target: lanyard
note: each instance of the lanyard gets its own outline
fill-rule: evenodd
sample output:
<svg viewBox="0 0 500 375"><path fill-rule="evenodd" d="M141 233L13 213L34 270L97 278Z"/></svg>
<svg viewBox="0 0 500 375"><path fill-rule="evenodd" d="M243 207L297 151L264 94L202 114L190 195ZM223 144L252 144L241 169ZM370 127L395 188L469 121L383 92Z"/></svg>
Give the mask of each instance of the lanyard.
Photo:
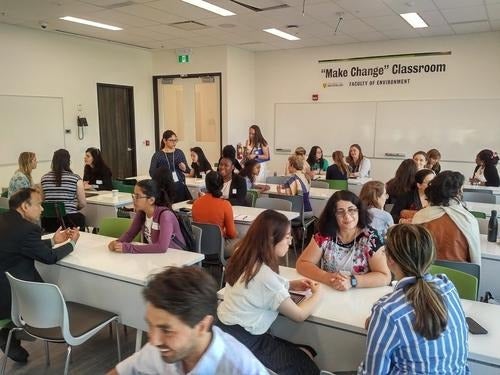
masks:
<svg viewBox="0 0 500 375"><path fill-rule="evenodd" d="M165 157L167 161L170 171L175 172L175 149L174 152L172 154L172 159L173 169L170 165L170 162L167 155L169 154L166 152L164 152Z"/></svg>

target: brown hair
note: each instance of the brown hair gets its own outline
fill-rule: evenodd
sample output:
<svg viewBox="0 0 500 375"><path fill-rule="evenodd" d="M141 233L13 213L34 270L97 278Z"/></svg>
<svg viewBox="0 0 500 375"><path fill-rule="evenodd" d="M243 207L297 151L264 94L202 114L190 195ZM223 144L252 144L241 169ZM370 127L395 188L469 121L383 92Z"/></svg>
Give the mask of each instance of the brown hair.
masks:
<svg viewBox="0 0 500 375"><path fill-rule="evenodd" d="M416 332L428 340L437 339L446 328L448 317L447 308L435 286L423 277L435 259L435 247L431 233L422 225L400 224L389 228L385 247L387 255L399 266L402 272L406 277L411 276L416 277L416 282L405 287L405 296L414 309L415 315L413 327Z"/></svg>
<svg viewBox="0 0 500 375"><path fill-rule="evenodd" d="M264 264L271 268L274 272L279 273L279 260L273 248L285 238L290 224L286 216L274 210L266 210L257 216L244 237L238 245L236 250L229 260L227 265L225 274L226 282L233 286L241 277L246 286L253 279L260 269L261 265Z"/></svg>
<svg viewBox="0 0 500 375"><path fill-rule="evenodd" d="M339 150L337 150L332 153L332 158L335 165L337 165L343 174L347 175L349 171L349 167L347 163L345 161L343 152Z"/></svg>
<svg viewBox="0 0 500 375"><path fill-rule="evenodd" d="M252 125L248 128L255 130L255 134L252 145L255 147L256 146L260 144L262 146L266 146L269 144L263 136L259 126L257 125Z"/></svg>
<svg viewBox="0 0 500 375"><path fill-rule="evenodd" d="M383 207L378 207L378 199L384 194L385 186L383 182L379 181L370 181L365 183L362 188L359 196L361 200L368 208L373 207L383 209Z"/></svg>
<svg viewBox="0 0 500 375"><path fill-rule="evenodd" d="M351 168L354 171L357 166L359 166L364 157L361 147L359 144L352 144L349 148L348 157L347 155L346 161L347 163ZM359 150L359 157L357 161L355 163L351 156L350 153L350 149L353 148L353 147Z"/></svg>
<svg viewBox="0 0 500 375"><path fill-rule="evenodd" d="M33 183L31 174L32 170L32 163L36 156L35 153L31 152L23 152L19 155L18 162L19 168L18 170L25 175L28 179L31 186Z"/></svg>

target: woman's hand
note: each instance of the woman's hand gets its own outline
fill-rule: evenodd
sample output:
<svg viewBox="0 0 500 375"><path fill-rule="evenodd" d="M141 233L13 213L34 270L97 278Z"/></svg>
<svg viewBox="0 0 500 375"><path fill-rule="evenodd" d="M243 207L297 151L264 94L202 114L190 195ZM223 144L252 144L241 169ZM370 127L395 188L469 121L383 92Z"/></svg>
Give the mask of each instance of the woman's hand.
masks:
<svg viewBox="0 0 500 375"><path fill-rule="evenodd" d="M186 164L185 164L182 162L181 161L178 165L179 169L183 172L185 172L187 169Z"/></svg>
<svg viewBox="0 0 500 375"><path fill-rule="evenodd" d="M351 289L351 285L350 276L346 276L340 273L336 272L331 274L329 280L328 285L335 289L339 291L345 291Z"/></svg>
<svg viewBox="0 0 500 375"><path fill-rule="evenodd" d="M317 284L316 283L308 279L296 279L298 280L293 280L289 282L289 289L291 290L300 291L304 291L312 288L313 284Z"/></svg>
<svg viewBox="0 0 500 375"><path fill-rule="evenodd" d="M122 243L117 241L118 240L113 240L115 241L111 241L108 245L108 249L111 251L119 252L123 252L123 247Z"/></svg>

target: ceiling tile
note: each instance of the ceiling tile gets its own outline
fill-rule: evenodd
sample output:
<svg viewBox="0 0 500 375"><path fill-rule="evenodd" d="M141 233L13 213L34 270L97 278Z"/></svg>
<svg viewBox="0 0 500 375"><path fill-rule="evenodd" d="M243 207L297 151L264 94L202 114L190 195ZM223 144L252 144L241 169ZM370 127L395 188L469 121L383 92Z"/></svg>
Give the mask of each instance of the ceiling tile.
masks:
<svg viewBox="0 0 500 375"><path fill-rule="evenodd" d="M193 5L183 2L180 0L161 0L157 1L153 1L146 4L147 6L162 10L175 15L183 17L187 19L194 20L213 17L215 16L215 13L207 11ZM219 16L222 18L230 18L233 16L225 17Z"/></svg>
<svg viewBox="0 0 500 375"><path fill-rule="evenodd" d="M398 14L403 13L415 12L420 13L424 11L436 11L437 8L432 0L420 0L416 1L400 0L383 0L386 5L388 6Z"/></svg>
<svg viewBox="0 0 500 375"><path fill-rule="evenodd" d="M307 37L316 36L320 37L324 35L326 35L333 34L334 30L332 27L324 23L318 22L314 24L305 25L298 28L298 35L302 37L302 36Z"/></svg>
<svg viewBox="0 0 500 375"><path fill-rule="evenodd" d="M158 22L159 23L167 24L175 22L185 21L187 19L182 17L171 14L158 9L153 8L143 5L137 5L137 4L115 9L120 13L127 13L127 14Z"/></svg>
<svg viewBox="0 0 500 375"><path fill-rule="evenodd" d="M424 28L418 29L417 32L420 35L426 37L435 36L454 35L455 33L451 27L447 25L441 25L443 26L439 26Z"/></svg>
<svg viewBox="0 0 500 375"><path fill-rule="evenodd" d="M344 9L337 5L333 3L321 3L313 5L309 6L306 6L305 11L306 14L318 20L329 22L334 22L338 19L340 14L345 20L350 19L354 19L355 17Z"/></svg>
<svg viewBox="0 0 500 375"><path fill-rule="evenodd" d="M490 20L500 20L500 3L496 4L489 4L487 5L487 9L488 15Z"/></svg>
<svg viewBox="0 0 500 375"><path fill-rule="evenodd" d="M380 0L339 0L335 2L343 8L348 11L352 14L357 17L370 17L385 16L394 14L394 11Z"/></svg>
<svg viewBox="0 0 500 375"><path fill-rule="evenodd" d="M496 31L500 30L500 20L496 21L490 21L491 28Z"/></svg>
<svg viewBox="0 0 500 375"><path fill-rule="evenodd" d="M485 32L490 31L490 29L489 22L485 21L481 22L474 22L451 25L454 31L458 34L472 33L481 32Z"/></svg>
<svg viewBox="0 0 500 375"><path fill-rule="evenodd" d="M439 8L443 9L452 8L463 7L476 6L483 5L483 0L434 0L435 3Z"/></svg>
<svg viewBox="0 0 500 375"><path fill-rule="evenodd" d="M487 19L486 8L482 5L480 6L468 7L464 7L449 9L443 9L442 12L446 20L450 23L473 22L478 21L482 21Z"/></svg>
<svg viewBox="0 0 500 375"><path fill-rule="evenodd" d="M155 26L150 26L143 28L146 29L153 30L153 31L164 34L168 35L170 37L177 38L181 38L185 37L186 33L186 31L170 26L166 25L165 25L153 25Z"/></svg>
<svg viewBox="0 0 500 375"><path fill-rule="evenodd" d="M407 29L409 30L401 29L398 29L394 30L387 30L383 31L383 34L387 36L388 38L393 39L400 39L415 38L419 36L415 29Z"/></svg>
<svg viewBox="0 0 500 375"><path fill-rule="evenodd" d="M357 42L357 40L350 36L342 34L334 34L331 36L326 36L321 38L326 41L327 41L332 44L342 44L353 43Z"/></svg>
<svg viewBox="0 0 500 375"><path fill-rule="evenodd" d="M447 25L447 23L443 16L442 16L441 12L437 11L427 11L419 13L422 18L426 23L430 27L434 26L438 26Z"/></svg>
<svg viewBox="0 0 500 375"><path fill-rule="evenodd" d="M401 17L398 15L390 15L392 16L374 17L369 17L363 18L364 22L379 31L399 29L404 29L410 30L411 26Z"/></svg>
<svg viewBox="0 0 500 375"><path fill-rule="evenodd" d="M389 38L383 34L375 31L371 32L355 33L349 33L350 36L359 41L364 42L370 42L375 41L388 40Z"/></svg>
<svg viewBox="0 0 500 375"><path fill-rule="evenodd" d="M273 10L265 12L265 16L269 19L275 21L279 25L290 25L292 24L297 25L301 25L312 24L318 21L307 14L303 16L301 10L298 8L287 8L285 9L281 9Z"/></svg>
<svg viewBox="0 0 500 375"><path fill-rule="evenodd" d="M353 19L349 20L344 20L338 24L338 22L327 23L334 29L338 26L338 30L348 34L356 33L360 33L375 32L374 28L361 20L357 19Z"/></svg>
<svg viewBox="0 0 500 375"><path fill-rule="evenodd" d="M156 21L130 15L126 13L122 13L116 10L106 10L100 12L94 13L88 16L91 20L100 22L107 23L125 28L128 26L141 27L157 25L159 23Z"/></svg>

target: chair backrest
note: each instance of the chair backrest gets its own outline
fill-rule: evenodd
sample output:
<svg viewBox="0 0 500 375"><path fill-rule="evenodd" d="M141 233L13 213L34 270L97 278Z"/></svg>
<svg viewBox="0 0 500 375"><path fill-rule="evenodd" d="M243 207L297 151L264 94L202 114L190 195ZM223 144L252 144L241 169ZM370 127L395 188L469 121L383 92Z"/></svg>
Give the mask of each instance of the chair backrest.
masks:
<svg viewBox="0 0 500 375"><path fill-rule="evenodd" d="M117 189L119 192L128 193L133 193L134 191L134 185L132 185L126 184L121 181L117 180L114 180L112 181L113 189Z"/></svg>
<svg viewBox="0 0 500 375"><path fill-rule="evenodd" d="M489 220L485 218L477 218L477 222L478 220L480 234L487 234L488 232L488 230Z"/></svg>
<svg viewBox="0 0 500 375"><path fill-rule="evenodd" d="M470 211L471 214L475 217L479 219L486 219L487 216L486 213L477 211Z"/></svg>
<svg viewBox="0 0 500 375"><path fill-rule="evenodd" d="M193 235L195 239L195 247L194 251L198 252L196 253L201 253L201 248L202 234L202 230L200 227L194 226L192 224L191 228L192 228Z"/></svg>
<svg viewBox="0 0 500 375"><path fill-rule="evenodd" d="M59 201L57 202L49 202L44 201L42 204L43 210L42 217L47 218L61 218L65 216L66 214L66 210L64 202Z"/></svg>
<svg viewBox="0 0 500 375"><path fill-rule="evenodd" d="M2 198L7 198L8 196L8 190L6 190L2 192L1 195Z"/></svg>
<svg viewBox="0 0 500 375"><path fill-rule="evenodd" d="M473 276L477 278L479 284L480 280L481 266L479 264L464 262L444 260L435 260L434 263L435 265L449 268L463 272Z"/></svg>
<svg viewBox="0 0 500 375"><path fill-rule="evenodd" d="M325 180L329 185L330 190L331 189L340 190L348 190L348 181L346 180Z"/></svg>
<svg viewBox="0 0 500 375"><path fill-rule="evenodd" d="M430 273L434 275L439 274L444 274L452 281L456 288L460 297L460 298L464 299L473 300L473 301L477 300L478 286L478 279L471 275L454 269L433 264L430 268Z"/></svg>
<svg viewBox="0 0 500 375"><path fill-rule="evenodd" d="M248 190L246 196L246 200L248 203L250 207L255 207L255 203L258 197L258 192L255 190Z"/></svg>
<svg viewBox="0 0 500 375"><path fill-rule="evenodd" d="M1 208L0 206L0 214L2 214L9 211L9 209L5 208Z"/></svg>
<svg viewBox="0 0 500 375"><path fill-rule="evenodd" d="M292 203L292 207L291 211L299 213L299 218L293 220L297 220L303 223L304 223L304 205L303 196L301 195L291 195L273 194L269 194L269 197L272 198L283 199L288 201Z"/></svg>
<svg viewBox="0 0 500 375"><path fill-rule="evenodd" d="M113 217L107 217L102 219L99 225L99 234L105 236L117 238L127 231L130 226L133 220L129 218ZM139 233L134 239L134 241L139 242L141 239L141 234Z"/></svg>
<svg viewBox="0 0 500 375"><path fill-rule="evenodd" d="M57 286L52 284L26 281L15 278L10 273L6 272L6 275L10 284L12 297L12 321L16 326L21 327L26 324L32 327L43 328L63 327L65 324L69 328L67 309L61 292Z"/></svg>
<svg viewBox="0 0 500 375"><path fill-rule="evenodd" d="M4 208L9 209L9 199L5 197L0 197L0 208Z"/></svg>
<svg viewBox="0 0 500 375"><path fill-rule="evenodd" d="M465 191L464 193L463 191L463 201L467 202L468 201L472 202L489 203L493 204L496 203L496 196L487 191L483 193L481 192L469 192Z"/></svg>
<svg viewBox="0 0 500 375"><path fill-rule="evenodd" d="M330 187L329 183L326 181L322 181L314 180L312 181L311 182L311 187L320 188L329 189Z"/></svg>
<svg viewBox="0 0 500 375"><path fill-rule="evenodd" d="M215 224L202 223L196 222L192 222L192 227L198 227L202 232L200 246L200 253L207 255L218 255L221 263L225 265L224 250L224 238L221 230L219 226Z"/></svg>
<svg viewBox="0 0 500 375"><path fill-rule="evenodd" d="M267 177L266 178L266 183L269 184L283 184L291 177L287 176L269 176Z"/></svg>
<svg viewBox="0 0 500 375"><path fill-rule="evenodd" d="M289 200L276 198L264 197L259 197L256 201L255 207L269 209L285 211L292 211L292 204Z"/></svg>

